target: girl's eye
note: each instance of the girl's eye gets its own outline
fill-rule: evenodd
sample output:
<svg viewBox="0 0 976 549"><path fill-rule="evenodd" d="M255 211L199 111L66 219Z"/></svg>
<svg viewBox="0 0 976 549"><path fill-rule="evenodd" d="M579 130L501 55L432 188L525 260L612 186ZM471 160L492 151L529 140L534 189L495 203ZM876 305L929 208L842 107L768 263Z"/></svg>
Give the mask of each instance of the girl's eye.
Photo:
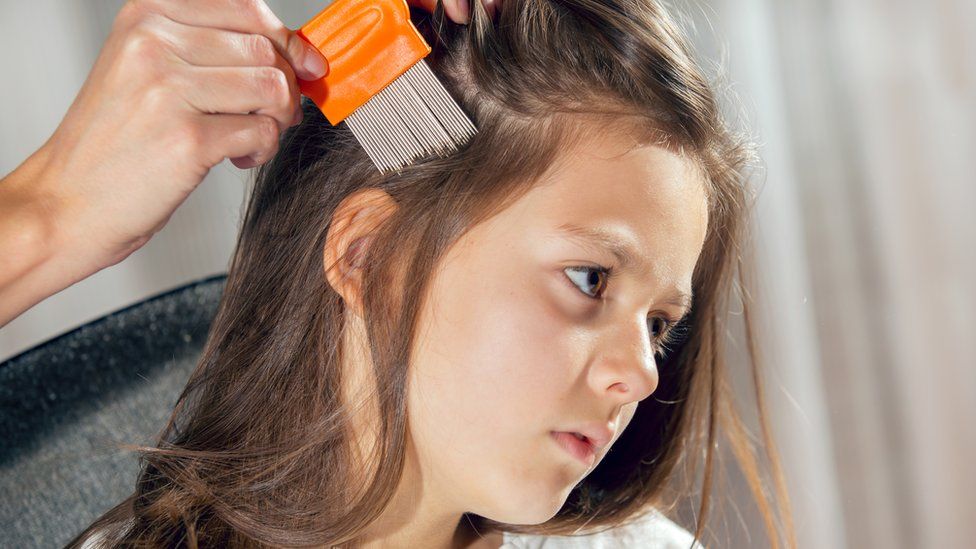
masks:
<svg viewBox="0 0 976 549"><path fill-rule="evenodd" d="M606 290L608 282L612 275L612 269L604 267L574 266L564 270L569 278L584 294L593 299L601 299ZM667 346L681 340L686 334L687 328L681 330L684 324L677 319L672 319L665 317L657 316L649 318L651 337L655 353L663 357Z"/></svg>
<svg viewBox="0 0 976 549"><path fill-rule="evenodd" d="M602 267L575 266L569 267L564 270L569 278L589 297L596 299L600 298L605 290L610 269ZM596 290L589 291L582 288L588 288L596 286Z"/></svg>
<svg viewBox="0 0 976 549"><path fill-rule="evenodd" d="M650 318L651 334L655 341L663 339L671 323L668 319L659 317Z"/></svg>

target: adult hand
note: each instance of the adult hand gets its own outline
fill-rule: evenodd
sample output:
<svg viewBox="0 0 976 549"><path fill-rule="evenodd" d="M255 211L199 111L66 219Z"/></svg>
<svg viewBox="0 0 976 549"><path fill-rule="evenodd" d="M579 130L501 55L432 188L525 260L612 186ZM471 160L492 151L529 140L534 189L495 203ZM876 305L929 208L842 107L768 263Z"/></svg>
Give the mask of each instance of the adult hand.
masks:
<svg viewBox="0 0 976 549"><path fill-rule="evenodd" d="M18 168L0 182L0 255L0 326L44 298L100 270L123 260L157 233L213 166L228 158L240 169L260 165L276 154L280 132L302 119L297 79L317 79L327 72L327 60L283 24L261 0L129 0L118 13L108 38L82 88L50 139ZM444 7L453 19L466 14L457 0L448 0ZM419 7L431 10L435 0L409 0Z"/></svg>
<svg viewBox="0 0 976 549"><path fill-rule="evenodd" d="M282 24L262 0L129 0L118 13L109 36L79 94L39 155L44 161L39 179L29 185L44 205L48 220L58 225L45 233L56 237L57 251L74 250L78 271L94 271L121 261L158 231L214 165L229 157L238 168L252 167L269 159L276 152L279 132L300 120L297 78L314 79L322 76L328 68L323 56Z"/></svg>
<svg viewBox="0 0 976 549"><path fill-rule="evenodd" d="M446 14L452 20L457 23L465 24L470 21L470 7L469 0L442 0ZM408 4L414 6L425 9L432 13L438 0L407 0ZM503 0L481 0L483 5L492 18Z"/></svg>
<svg viewBox="0 0 976 549"><path fill-rule="evenodd" d="M64 236L56 245L77 251L81 270L93 272L121 261L157 233L213 166L228 158L240 169L266 163L277 151L279 133L301 119L300 98L296 78L316 79L328 70L325 58L285 26L261 0L131 0L124 5L89 76L61 124L45 146L45 180L35 185L59 227L50 233ZM458 22L467 17L466 0L445 0L447 14ZM432 9L436 0L409 0L422 9Z"/></svg>
<svg viewBox="0 0 976 549"><path fill-rule="evenodd" d="M61 123L43 146L0 183L0 252L5 258L0 269L0 326L38 301L107 266L117 263L150 240L214 165L229 157L237 167L250 167L268 160L276 151L279 131L298 121L299 95L296 78L315 79L326 73L327 64L321 54L286 28L261 0L130 0L122 7L93 68Z"/></svg>

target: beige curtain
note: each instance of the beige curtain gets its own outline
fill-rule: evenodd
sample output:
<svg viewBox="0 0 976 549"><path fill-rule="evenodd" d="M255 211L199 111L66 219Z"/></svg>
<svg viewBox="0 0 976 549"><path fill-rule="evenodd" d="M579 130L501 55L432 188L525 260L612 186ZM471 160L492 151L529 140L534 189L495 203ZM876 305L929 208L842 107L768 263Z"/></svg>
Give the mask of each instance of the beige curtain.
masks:
<svg viewBox="0 0 976 549"><path fill-rule="evenodd" d="M762 175L758 222L763 329L770 366L768 391L793 497L801 547L854 547L917 548L970 546L976 537L976 478L971 469L976 457L976 214L976 3L959 0L935 2L719 0L676 4L698 31L699 52L727 67L738 102L732 109L761 140L766 169ZM728 540L733 547L754 546L734 526ZM753 515L747 528L759 529Z"/></svg>

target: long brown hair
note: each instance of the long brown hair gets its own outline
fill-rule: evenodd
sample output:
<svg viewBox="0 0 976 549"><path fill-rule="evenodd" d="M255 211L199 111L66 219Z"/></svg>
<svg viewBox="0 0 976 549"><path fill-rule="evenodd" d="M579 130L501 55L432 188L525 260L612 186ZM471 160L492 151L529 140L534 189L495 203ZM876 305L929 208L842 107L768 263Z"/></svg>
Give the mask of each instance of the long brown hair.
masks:
<svg viewBox="0 0 976 549"><path fill-rule="evenodd" d="M707 179L710 224L693 279L694 306L687 319L687 336L667 351L655 395L641 402L629 426L595 470L576 486L555 518L534 526L501 524L477 515L466 515L477 530L559 534L620 524L651 506L667 506L675 473L704 455L696 536L702 536L709 513L716 445L724 434L748 481L774 547L795 546L784 483L766 424L747 293L741 294L763 438L761 460L732 404L723 350L731 298L748 280L743 271L751 197L746 170L755 156L750 141L731 130L721 116L713 88L699 68L678 26L655 0L505 0L494 23L476 0L469 26L451 24L439 3L433 14L415 11L411 17L434 49L427 61L480 130L470 143L449 158L425 158L398 173L381 176L344 124L333 128L311 102L304 102L304 122L284 133L277 156L257 172L221 301L202 355L155 447L128 446L140 452L142 468L133 494L80 534L73 544L102 528L108 544L128 546L283 546L356 544L363 529L379 516L399 481L405 458L407 362L419 309L437 260L464 232L526 193L575 137L580 117L625 121L643 136L689 155ZM367 329L381 419L375 469L364 486L349 486L362 466L351 449L350 413L339 397L345 303L325 279L322 254L332 215L343 198L368 187L388 192L398 206L370 241L362 272L362 316Z"/></svg>

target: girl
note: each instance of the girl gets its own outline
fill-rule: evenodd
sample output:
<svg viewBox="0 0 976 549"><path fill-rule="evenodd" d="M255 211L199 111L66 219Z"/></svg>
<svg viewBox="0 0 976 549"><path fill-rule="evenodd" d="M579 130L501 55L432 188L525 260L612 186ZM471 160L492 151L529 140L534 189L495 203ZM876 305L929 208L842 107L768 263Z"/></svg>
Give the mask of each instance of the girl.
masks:
<svg viewBox="0 0 976 549"><path fill-rule="evenodd" d="M496 21L475 1L468 27L446 22L442 8L412 15L433 49L428 62L480 130L470 143L450 158L429 158L382 177L345 126L332 127L312 103L304 103L303 122L284 133L279 151L257 174L219 308L203 354L155 447L139 447L143 464L134 492L76 538L71 545L224 547L303 546L484 547L591 546L688 546L693 538L661 515L681 492L672 477L704 455L696 539L701 537L709 512L713 458L720 435L726 435L765 518L772 546L793 545L783 482L766 428L763 446L774 486L773 498L726 391L723 342L734 282L744 283L741 264L750 195L743 173L752 152L721 120L716 99L673 21L655 0L508 0L497 7Z"/></svg>

